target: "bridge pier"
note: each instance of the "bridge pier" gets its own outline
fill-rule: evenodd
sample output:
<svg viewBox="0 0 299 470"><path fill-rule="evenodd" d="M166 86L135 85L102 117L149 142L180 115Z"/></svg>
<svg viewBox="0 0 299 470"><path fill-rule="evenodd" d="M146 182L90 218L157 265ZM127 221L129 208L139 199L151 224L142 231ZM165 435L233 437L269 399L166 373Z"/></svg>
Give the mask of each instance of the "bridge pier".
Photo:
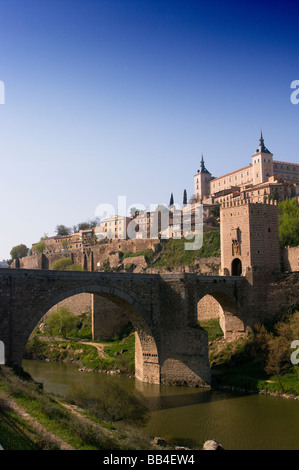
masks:
<svg viewBox="0 0 299 470"><path fill-rule="evenodd" d="M163 333L163 348L160 356L161 370L161 384L170 385L184 385L204 387L209 386L211 382L211 376L209 364L208 349L208 336L205 331L196 327L182 327L168 330L167 334Z"/></svg>
<svg viewBox="0 0 299 470"><path fill-rule="evenodd" d="M91 310L92 320L92 339L98 341L107 341L112 340L115 336L119 335L124 327L128 324L129 320L127 316L123 310L113 302L99 295L92 294L92 306Z"/></svg>

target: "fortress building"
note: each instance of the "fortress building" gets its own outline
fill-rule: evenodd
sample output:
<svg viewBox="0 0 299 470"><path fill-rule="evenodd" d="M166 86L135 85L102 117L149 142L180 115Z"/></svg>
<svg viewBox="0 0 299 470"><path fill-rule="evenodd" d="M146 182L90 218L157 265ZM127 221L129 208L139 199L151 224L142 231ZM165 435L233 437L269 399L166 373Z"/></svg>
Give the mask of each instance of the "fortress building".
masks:
<svg viewBox="0 0 299 470"><path fill-rule="evenodd" d="M207 205L212 204L219 204L233 200L247 200L253 203L260 202L264 202L268 199L284 200L288 197L295 197L299 195L299 164L273 160L273 155L264 144L264 139L261 131L258 148L252 157L252 161L249 165L232 172L219 177L213 177L206 167L202 156L200 167L194 177L194 193L197 201Z"/></svg>
<svg viewBox="0 0 299 470"><path fill-rule="evenodd" d="M277 202L272 200L259 204L243 200L241 201L230 201L222 204L220 209L221 257L221 275L237 276L241 275L245 276L250 271L260 271L267 272L280 271L280 252Z"/></svg>

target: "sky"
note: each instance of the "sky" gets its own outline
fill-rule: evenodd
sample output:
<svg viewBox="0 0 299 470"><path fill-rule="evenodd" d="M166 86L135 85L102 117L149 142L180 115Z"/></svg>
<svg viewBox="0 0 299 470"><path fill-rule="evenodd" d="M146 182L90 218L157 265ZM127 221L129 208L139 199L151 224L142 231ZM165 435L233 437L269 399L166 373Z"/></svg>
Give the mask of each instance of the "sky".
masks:
<svg viewBox="0 0 299 470"><path fill-rule="evenodd" d="M111 204L118 213L118 197L124 197L128 208L137 204L150 208L151 204L168 204L172 192L176 203L182 204L184 188L189 198L194 193L193 180L203 154L206 166L214 177L247 165L259 144L259 136L262 129L266 145L277 160L299 163L299 106L291 102L291 83L299 78L298 56L299 46L298 18L294 2L286 1L257 2L179 0L0 0L0 160L1 164L0 197L1 231L0 259L9 259L11 247L23 243L30 247L44 235L53 236L57 225L72 226L95 217L99 204Z"/></svg>

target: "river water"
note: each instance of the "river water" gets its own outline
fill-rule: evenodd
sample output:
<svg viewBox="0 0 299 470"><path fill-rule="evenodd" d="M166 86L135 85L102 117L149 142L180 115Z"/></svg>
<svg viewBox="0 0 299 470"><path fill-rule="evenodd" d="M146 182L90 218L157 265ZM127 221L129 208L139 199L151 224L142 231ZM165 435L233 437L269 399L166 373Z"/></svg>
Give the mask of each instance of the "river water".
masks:
<svg viewBox="0 0 299 470"><path fill-rule="evenodd" d="M63 363L23 360L23 368L36 380L43 383L45 391L63 396L72 388L83 385L91 388L96 391L103 384L103 380L111 380L127 390L136 390L142 393L145 398L150 410L149 419L143 430L150 437L159 436L165 439L175 439L179 444L201 449L206 440L215 439L222 444L225 449L232 450L299 450L299 401L261 395L226 393L215 391L208 391L196 388L151 385L142 383L135 379L117 375L109 377L105 374L90 372L79 372L76 366Z"/></svg>

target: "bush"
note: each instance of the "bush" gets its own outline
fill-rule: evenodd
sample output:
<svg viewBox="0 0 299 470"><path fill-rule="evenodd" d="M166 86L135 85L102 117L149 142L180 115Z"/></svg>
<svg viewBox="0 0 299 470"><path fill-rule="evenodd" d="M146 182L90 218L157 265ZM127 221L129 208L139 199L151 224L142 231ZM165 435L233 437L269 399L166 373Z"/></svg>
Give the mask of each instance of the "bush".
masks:
<svg viewBox="0 0 299 470"><path fill-rule="evenodd" d="M61 259L60 259L53 263L52 268L54 270L65 270L69 267L73 265L73 262L71 258L70 257L66 257Z"/></svg>
<svg viewBox="0 0 299 470"><path fill-rule="evenodd" d="M78 271L82 271L83 269L81 265L73 263L71 257L67 257L60 259L53 263L52 268L52 270L59 270Z"/></svg>
<svg viewBox="0 0 299 470"><path fill-rule="evenodd" d="M280 241L283 246L299 246L299 203L294 199L288 199L278 203L279 215L279 235Z"/></svg>
<svg viewBox="0 0 299 470"><path fill-rule="evenodd" d="M68 393L67 398L69 402L81 407L87 409L98 418L111 422L122 421L138 423L142 424L145 420L147 411L148 411L140 394L131 392L129 393L124 389L115 383L111 383L111 379L104 384L96 394L86 387L78 387L73 389Z"/></svg>

